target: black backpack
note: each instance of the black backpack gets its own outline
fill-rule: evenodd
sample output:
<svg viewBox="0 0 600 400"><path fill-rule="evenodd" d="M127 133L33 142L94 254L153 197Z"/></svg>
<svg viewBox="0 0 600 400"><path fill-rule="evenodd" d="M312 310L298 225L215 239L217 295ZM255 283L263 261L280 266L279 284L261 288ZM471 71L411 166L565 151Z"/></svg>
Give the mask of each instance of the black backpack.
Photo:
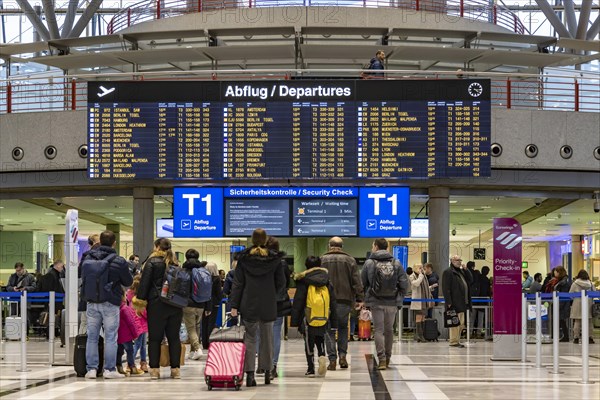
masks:
<svg viewBox="0 0 600 400"><path fill-rule="evenodd" d="M85 302L100 303L108 301L111 296L110 295L114 289L114 283L109 281L109 273L110 265L117 256L114 252L103 259L97 259L93 253L87 256L82 265L82 276L81 297Z"/></svg>
<svg viewBox="0 0 600 400"><path fill-rule="evenodd" d="M383 261L375 260L375 265L374 278L370 290L371 295L377 298L388 299L396 298L398 291L397 282L398 278L394 270L393 259Z"/></svg>
<svg viewBox="0 0 600 400"><path fill-rule="evenodd" d="M188 301L190 297L191 285L191 278L189 273L182 268L176 265L166 265L165 272L163 279L163 284L161 288L157 288L159 293L159 297L161 301L174 307L183 308L188 306Z"/></svg>

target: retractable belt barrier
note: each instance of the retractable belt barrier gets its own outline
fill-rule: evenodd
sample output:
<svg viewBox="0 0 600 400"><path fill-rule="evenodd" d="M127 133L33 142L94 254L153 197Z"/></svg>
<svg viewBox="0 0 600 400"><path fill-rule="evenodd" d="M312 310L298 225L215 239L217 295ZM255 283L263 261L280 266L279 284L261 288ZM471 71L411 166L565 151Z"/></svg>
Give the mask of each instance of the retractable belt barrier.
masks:
<svg viewBox="0 0 600 400"><path fill-rule="evenodd" d="M21 344L20 357L20 368L16 371L23 372L27 372L27 338L28 316L27 303L49 303L48 319L49 339L49 363L52 365L54 361L54 341L55 319L55 301L64 301L64 294L52 292L30 292L24 291L22 292L0 292L0 302L5 301L16 303L20 303L20 340ZM3 311L3 307L0 303L0 322L4 320ZM2 330L0 325L0 343L3 343ZM4 354L4 350L0 353Z"/></svg>
<svg viewBox="0 0 600 400"><path fill-rule="evenodd" d="M589 313L589 306L587 306L590 300L594 303L600 303L600 291L582 291L570 293L562 292L545 293L527 294L523 296L523 301L524 305L528 300L535 300L536 304L536 368L542 368L541 357L541 329L542 309L541 300L552 300L553 312L553 364L550 373L555 374L560 374L559 367L560 347L559 349L560 333L560 328L559 324L560 316L560 302L569 302L576 298L581 298L581 344L582 348L581 352L582 358L582 379L580 383L585 384L594 383L589 381L589 342L590 333L589 319L593 318ZM522 353L522 362L526 362L526 353L525 346L523 346ZM525 310L526 305L522 306Z"/></svg>

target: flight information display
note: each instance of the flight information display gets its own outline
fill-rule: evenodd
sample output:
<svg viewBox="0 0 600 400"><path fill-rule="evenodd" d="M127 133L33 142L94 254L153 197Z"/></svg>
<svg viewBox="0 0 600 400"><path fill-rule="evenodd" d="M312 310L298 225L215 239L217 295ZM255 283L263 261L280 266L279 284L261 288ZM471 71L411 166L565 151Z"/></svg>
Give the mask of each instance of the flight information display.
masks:
<svg viewBox="0 0 600 400"><path fill-rule="evenodd" d="M278 178L327 179L490 177L490 80L452 80L328 80L205 82L200 81L148 82L89 82L88 87L88 139L89 153L88 174L91 179L256 180Z"/></svg>
<svg viewBox="0 0 600 400"><path fill-rule="evenodd" d="M293 201L293 227L292 232L293 236L357 236L357 199L299 199Z"/></svg>

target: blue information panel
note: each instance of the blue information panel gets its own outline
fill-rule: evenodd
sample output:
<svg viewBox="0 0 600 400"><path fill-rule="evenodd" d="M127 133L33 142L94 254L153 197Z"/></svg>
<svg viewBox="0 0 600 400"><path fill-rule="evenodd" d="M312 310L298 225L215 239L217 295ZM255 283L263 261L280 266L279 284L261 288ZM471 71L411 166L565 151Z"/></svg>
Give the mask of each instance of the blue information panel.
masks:
<svg viewBox="0 0 600 400"><path fill-rule="evenodd" d="M402 246L398 245L396 246L392 246L392 249L393 257L399 261L405 270L406 270L408 263L408 246Z"/></svg>
<svg viewBox="0 0 600 400"><path fill-rule="evenodd" d="M368 187L359 189L359 237L408 237L410 224L410 203L409 188L405 187L389 188Z"/></svg>
<svg viewBox="0 0 600 400"><path fill-rule="evenodd" d="M174 237L223 237L223 188L174 188L174 193L173 197L174 205Z"/></svg>

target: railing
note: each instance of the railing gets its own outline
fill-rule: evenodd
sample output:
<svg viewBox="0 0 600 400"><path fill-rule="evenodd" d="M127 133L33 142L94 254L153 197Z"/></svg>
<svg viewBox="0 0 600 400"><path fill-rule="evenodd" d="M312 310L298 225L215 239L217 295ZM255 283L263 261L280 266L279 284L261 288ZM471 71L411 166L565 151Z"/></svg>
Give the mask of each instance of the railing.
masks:
<svg viewBox="0 0 600 400"><path fill-rule="evenodd" d="M454 17L460 17L471 20L482 21L497 25L515 33L522 34L529 33L516 14L504 7L485 0L321 0L159 0L144 0L118 12L108 23L107 33L112 34L142 22L199 12L207 12L221 9L318 6L323 7L396 8L415 12L424 11L439 13Z"/></svg>
<svg viewBox="0 0 600 400"><path fill-rule="evenodd" d="M570 76L560 75L534 75L487 73L470 73L462 72L463 78L485 78L491 80L491 106L513 109L559 110L564 111L600 112L600 87L598 75L577 73ZM0 114L9 113L41 111L84 110L87 106L87 79L97 79L98 75L77 75L60 79L32 78L25 81L15 79L0 81ZM129 80L213 80L293 79L296 74L304 77L321 76L355 79L360 75L360 70L318 70L226 70L147 73L103 74L102 79ZM409 71L386 70L386 79L458 79L455 72Z"/></svg>

